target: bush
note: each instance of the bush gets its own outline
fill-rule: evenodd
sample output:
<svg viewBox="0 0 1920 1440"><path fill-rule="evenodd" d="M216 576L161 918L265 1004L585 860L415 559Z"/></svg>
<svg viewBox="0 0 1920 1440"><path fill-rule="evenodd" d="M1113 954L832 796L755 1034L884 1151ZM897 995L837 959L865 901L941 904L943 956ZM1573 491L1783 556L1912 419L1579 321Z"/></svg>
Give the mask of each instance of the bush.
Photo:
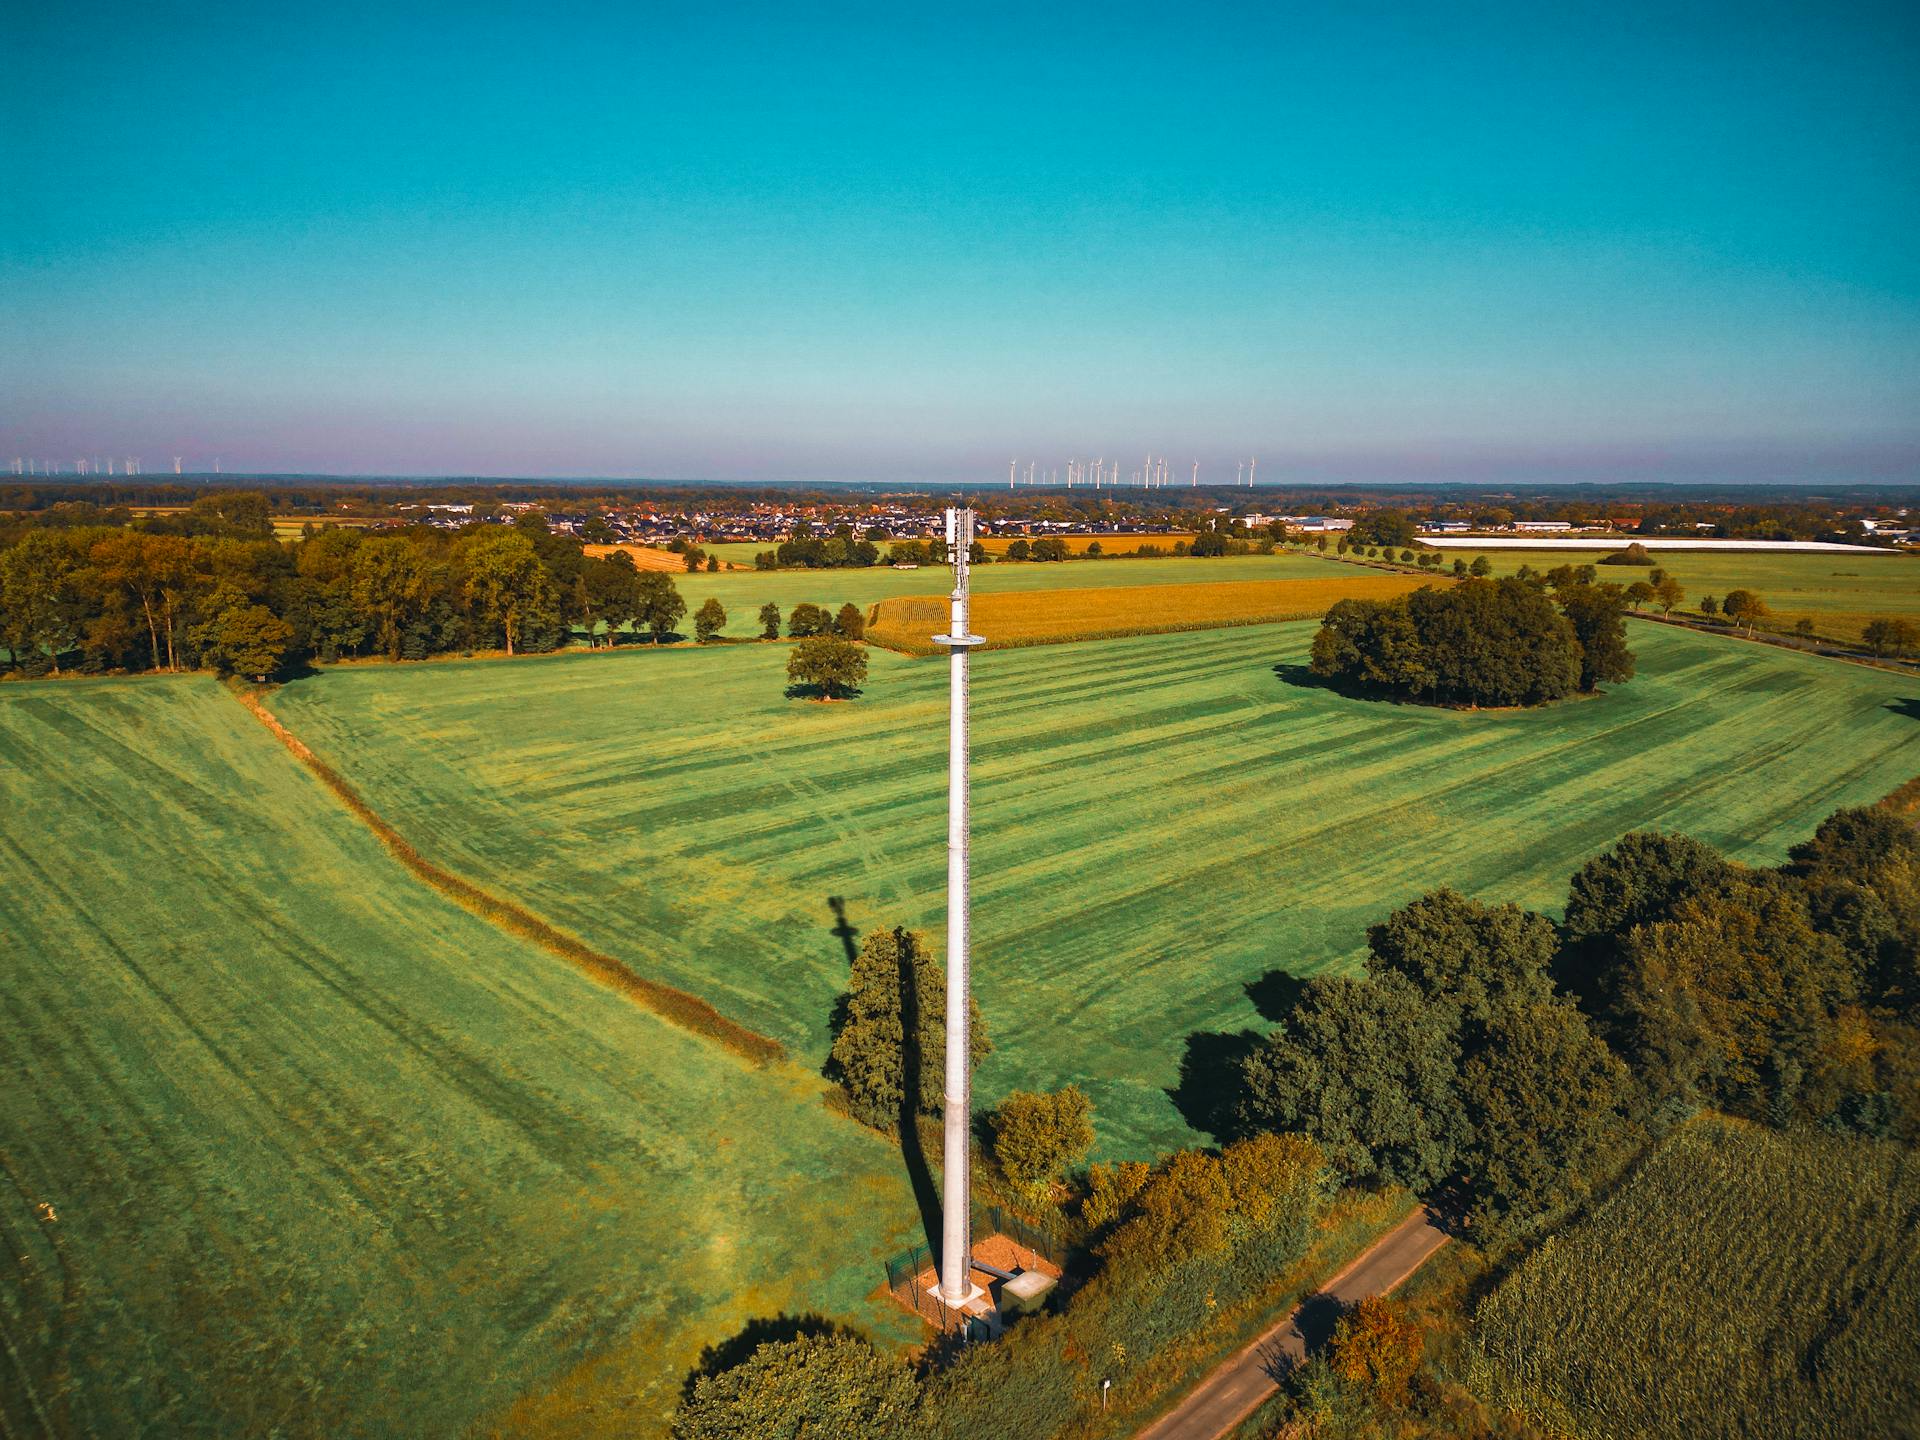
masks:
<svg viewBox="0 0 1920 1440"><path fill-rule="evenodd" d="M1104 1229L1119 1220L1149 1178L1150 1168L1145 1162L1127 1161L1115 1165L1095 1164L1088 1173L1088 1193L1082 1207L1082 1220L1090 1230Z"/></svg>
<svg viewBox="0 0 1920 1440"><path fill-rule="evenodd" d="M1638 542L1632 542L1624 549L1604 557L1599 563L1607 565L1649 567L1654 564L1653 558L1644 545Z"/></svg>
<svg viewBox="0 0 1920 1440"><path fill-rule="evenodd" d="M1010 1183L1031 1195L1040 1196L1070 1168L1084 1159L1094 1142L1091 1102L1077 1086L1068 1086L1055 1093L1012 1092L996 1107L992 1117L993 1153Z"/></svg>
<svg viewBox="0 0 1920 1440"><path fill-rule="evenodd" d="M920 1386L912 1370L902 1361L878 1352L866 1339L845 1335L816 1335L761 1346L745 1364L697 1380L673 1422L673 1440L799 1440L828 1435L840 1440L891 1440L914 1429L919 1408Z"/></svg>
<svg viewBox="0 0 1920 1440"><path fill-rule="evenodd" d="M1397 1309L1376 1295L1363 1298L1337 1322L1328 1345L1327 1362L1333 1374L1346 1383L1364 1389L1377 1404L1397 1404L1403 1397L1423 1358L1424 1342L1421 1332L1401 1317Z"/></svg>

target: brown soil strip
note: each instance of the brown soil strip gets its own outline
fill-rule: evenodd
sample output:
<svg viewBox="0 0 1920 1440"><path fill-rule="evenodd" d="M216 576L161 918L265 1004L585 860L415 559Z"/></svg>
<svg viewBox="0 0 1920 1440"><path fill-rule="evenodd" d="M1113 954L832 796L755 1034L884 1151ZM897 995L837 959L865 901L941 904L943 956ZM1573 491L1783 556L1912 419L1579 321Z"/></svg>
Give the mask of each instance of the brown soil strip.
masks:
<svg viewBox="0 0 1920 1440"><path fill-rule="evenodd" d="M488 922L535 943L569 963L596 982L625 995L666 1020L721 1045L759 1066L786 1058L780 1043L729 1019L703 999L640 975L620 960L592 948L517 903L495 895L428 860L363 800L351 784L282 724L254 694L234 686L236 697L380 840L387 850L420 880Z"/></svg>

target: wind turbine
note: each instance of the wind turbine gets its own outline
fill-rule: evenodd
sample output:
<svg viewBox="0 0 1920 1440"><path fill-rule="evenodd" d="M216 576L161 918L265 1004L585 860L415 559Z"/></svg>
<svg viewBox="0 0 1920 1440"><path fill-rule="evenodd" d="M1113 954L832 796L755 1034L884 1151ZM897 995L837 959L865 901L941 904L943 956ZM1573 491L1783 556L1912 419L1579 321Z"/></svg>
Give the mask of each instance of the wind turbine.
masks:
<svg viewBox="0 0 1920 1440"><path fill-rule="evenodd" d="M1257 457L1251 457L1249 461L1248 478L1248 488L1254 488L1254 473L1257 466Z"/></svg>

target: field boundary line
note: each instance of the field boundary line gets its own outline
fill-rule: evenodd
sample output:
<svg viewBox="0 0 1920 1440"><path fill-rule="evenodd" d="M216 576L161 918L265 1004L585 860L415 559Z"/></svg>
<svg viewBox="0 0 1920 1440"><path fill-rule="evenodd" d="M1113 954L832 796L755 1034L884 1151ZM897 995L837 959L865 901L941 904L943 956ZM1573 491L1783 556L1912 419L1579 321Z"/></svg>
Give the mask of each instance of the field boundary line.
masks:
<svg viewBox="0 0 1920 1440"><path fill-rule="evenodd" d="M485 921L528 940L564 960L592 980L629 997L664 1020L714 1042L761 1067L786 1059L783 1045L727 1017L708 1002L685 991L642 976L625 963L569 935L518 902L502 898L427 859L366 802L350 782L310 748L250 692L233 686L231 692L381 843L416 878Z"/></svg>

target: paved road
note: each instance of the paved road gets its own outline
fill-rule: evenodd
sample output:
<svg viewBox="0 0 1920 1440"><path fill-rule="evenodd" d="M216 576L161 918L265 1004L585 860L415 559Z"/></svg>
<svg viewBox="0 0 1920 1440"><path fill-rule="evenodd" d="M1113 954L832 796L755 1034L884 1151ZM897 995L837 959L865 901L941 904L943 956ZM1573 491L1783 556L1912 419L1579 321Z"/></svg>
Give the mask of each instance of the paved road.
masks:
<svg viewBox="0 0 1920 1440"><path fill-rule="evenodd" d="M1136 1440L1216 1440L1239 1424L1278 1389L1273 1375L1303 1358L1308 1346L1323 1343L1341 1309L1368 1295L1386 1295L1405 1280L1448 1240L1423 1208L1389 1231L1323 1288L1210 1375L1171 1412L1140 1433Z"/></svg>

